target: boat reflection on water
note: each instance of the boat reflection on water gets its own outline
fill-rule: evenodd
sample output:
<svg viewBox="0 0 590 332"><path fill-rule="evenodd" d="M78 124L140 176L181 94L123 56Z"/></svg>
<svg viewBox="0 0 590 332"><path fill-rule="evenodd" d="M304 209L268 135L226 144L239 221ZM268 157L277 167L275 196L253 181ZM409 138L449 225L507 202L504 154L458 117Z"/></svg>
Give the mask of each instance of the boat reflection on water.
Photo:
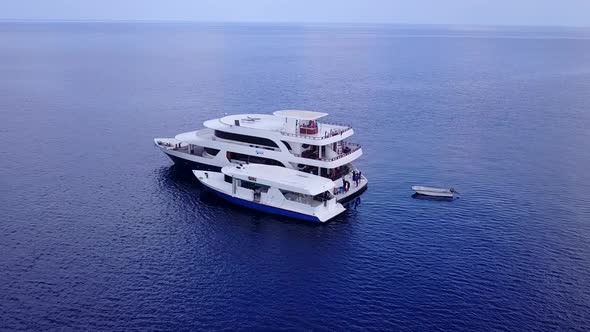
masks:
<svg viewBox="0 0 590 332"><path fill-rule="evenodd" d="M343 206L348 209L352 209L356 210L357 208L361 203L361 198L359 195L358 197L345 203L343 203Z"/></svg>
<svg viewBox="0 0 590 332"><path fill-rule="evenodd" d="M454 197L430 196L417 193L413 193L411 197L415 199L423 200L436 201L445 201L450 202L456 199L458 199L458 197Z"/></svg>
<svg viewBox="0 0 590 332"><path fill-rule="evenodd" d="M170 191L175 190L177 195L180 191L181 192L187 191L195 187L201 187L198 183L198 181L195 181L193 177L186 173L186 168L175 164L168 167L161 167L155 170L156 175L156 179L158 183L160 188L164 191Z"/></svg>
<svg viewBox="0 0 590 332"><path fill-rule="evenodd" d="M166 200L172 200L186 204L194 204L198 201L208 204L217 201L217 198L206 190L190 173L186 172L186 168L181 165L175 164L169 167L162 167L156 170L156 180L158 183L158 187L163 195L167 196Z"/></svg>

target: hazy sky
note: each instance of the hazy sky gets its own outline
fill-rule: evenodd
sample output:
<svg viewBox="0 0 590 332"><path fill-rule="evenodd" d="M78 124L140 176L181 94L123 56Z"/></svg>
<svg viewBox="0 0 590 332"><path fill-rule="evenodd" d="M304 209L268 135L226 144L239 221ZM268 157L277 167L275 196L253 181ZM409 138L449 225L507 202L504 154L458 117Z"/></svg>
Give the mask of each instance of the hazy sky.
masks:
<svg viewBox="0 0 590 332"><path fill-rule="evenodd" d="M390 23L514 25L547 25L590 26L590 0L322 0L160 0L0 0L0 19L10 19L121 20L178 20L218 22L309 22Z"/></svg>

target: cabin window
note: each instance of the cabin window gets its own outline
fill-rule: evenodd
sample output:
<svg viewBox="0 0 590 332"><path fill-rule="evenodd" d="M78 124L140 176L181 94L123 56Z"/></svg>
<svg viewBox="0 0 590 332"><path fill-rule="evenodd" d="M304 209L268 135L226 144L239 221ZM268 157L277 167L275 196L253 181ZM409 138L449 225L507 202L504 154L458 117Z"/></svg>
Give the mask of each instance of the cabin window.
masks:
<svg viewBox="0 0 590 332"><path fill-rule="evenodd" d="M204 147L205 152L209 154L209 155L216 156L219 152L220 150L207 147Z"/></svg>
<svg viewBox="0 0 590 332"><path fill-rule="evenodd" d="M288 150L292 150L292 149L289 143L285 141L280 141L286 146Z"/></svg>
<svg viewBox="0 0 590 332"><path fill-rule="evenodd" d="M326 191L322 193L314 196L313 199L317 201L321 201L321 202L332 199L335 196L328 191Z"/></svg>
<svg viewBox="0 0 590 332"><path fill-rule="evenodd" d="M277 144L272 140L265 138L245 135L232 133L216 130L215 129L214 135L219 138L236 141L251 144L279 148Z"/></svg>
<svg viewBox="0 0 590 332"><path fill-rule="evenodd" d="M258 156L255 156L243 154L235 152L229 152L228 150L228 159L240 161L248 163L271 165L285 167L283 163L274 159L266 158Z"/></svg>
<svg viewBox="0 0 590 332"><path fill-rule="evenodd" d="M224 175L224 181L228 183L232 183L232 177L227 175Z"/></svg>
<svg viewBox="0 0 590 332"><path fill-rule="evenodd" d="M260 184L244 180L240 180L240 185L241 187L253 190L257 190L261 192L268 192L268 191L270 187L265 185Z"/></svg>
<svg viewBox="0 0 590 332"><path fill-rule="evenodd" d="M285 199L296 202L304 204L314 204L314 197L309 195L294 192L282 189L279 189L285 198Z"/></svg>

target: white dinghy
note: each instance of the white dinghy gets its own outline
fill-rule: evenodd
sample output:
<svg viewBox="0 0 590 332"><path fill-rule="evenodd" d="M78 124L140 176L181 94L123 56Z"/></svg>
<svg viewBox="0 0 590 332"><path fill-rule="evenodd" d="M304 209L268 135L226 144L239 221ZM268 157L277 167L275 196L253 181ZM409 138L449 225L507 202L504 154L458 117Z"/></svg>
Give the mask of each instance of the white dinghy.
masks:
<svg viewBox="0 0 590 332"><path fill-rule="evenodd" d="M453 198L457 196L458 192L453 188L441 188L421 186L412 186L412 190L417 194L422 195L436 197L449 198Z"/></svg>

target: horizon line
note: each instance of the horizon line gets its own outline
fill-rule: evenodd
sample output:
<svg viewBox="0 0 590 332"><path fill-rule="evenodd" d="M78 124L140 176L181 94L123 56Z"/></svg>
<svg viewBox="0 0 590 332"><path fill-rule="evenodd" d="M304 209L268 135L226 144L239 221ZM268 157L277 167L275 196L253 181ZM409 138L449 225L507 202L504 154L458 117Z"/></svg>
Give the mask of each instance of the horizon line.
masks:
<svg viewBox="0 0 590 332"><path fill-rule="evenodd" d="M410 26L446 26L495 27L510 28L508 27L543 28L590 28L590 25L548 25L526 24L514 24L496 23L492 24L482 23L420 23L398 22L356 22L336 21L332 22L312 21L214 21L192 20L145 19L58 19L54 18L46 19L24 19L0 18L0 23L176 23L209 24L265 24L288 25L384 25L401 26L405 25Z"/></svg>

